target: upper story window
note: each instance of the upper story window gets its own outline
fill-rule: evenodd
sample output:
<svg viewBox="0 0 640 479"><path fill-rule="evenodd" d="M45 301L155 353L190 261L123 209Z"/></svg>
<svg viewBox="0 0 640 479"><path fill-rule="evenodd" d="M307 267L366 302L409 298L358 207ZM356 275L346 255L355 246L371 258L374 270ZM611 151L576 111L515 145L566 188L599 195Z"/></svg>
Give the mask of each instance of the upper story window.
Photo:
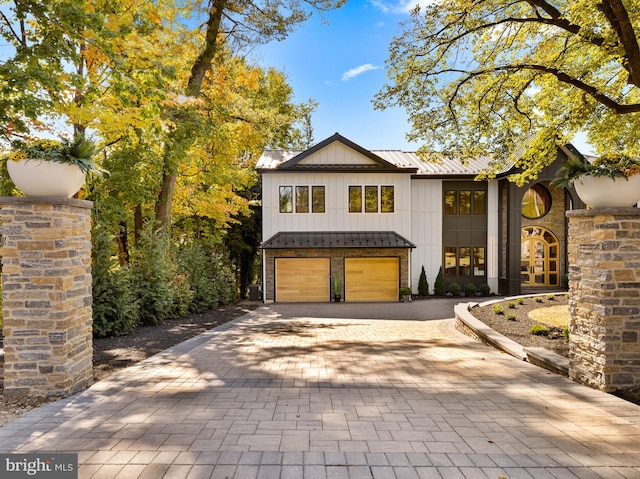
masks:
<svg viewBox="0 0 640 479"><path fill-rule="evenodd" d="M445 190L444 201L444 215L486 215L486 190L452 190Z"/></svg>
<svg viewBox="0 0 640 479"><path fill-rule="evenodd" d="M299 186L284 186L279 186L279 213L293 213L295 204L295 213L325 213L325 186L310 186L303 185Z"/></svg>
<svg viewBox="0 0 640 479"><path fill-rule="evenodd" d="M359 213L363 211L363 205L366 213L394 213L394 186L378 186L368 185L366 186L349 186L349 212L354 213Z"/></svg>
<svg viewBox="0 0 640 479"><path fill-rule="evenodd" d="M551 210L552 198L550 191L543 185L538 183L531 186L525 193L522 200L521 211L522 216L529 219L537 219L543 217Z"/></svg>

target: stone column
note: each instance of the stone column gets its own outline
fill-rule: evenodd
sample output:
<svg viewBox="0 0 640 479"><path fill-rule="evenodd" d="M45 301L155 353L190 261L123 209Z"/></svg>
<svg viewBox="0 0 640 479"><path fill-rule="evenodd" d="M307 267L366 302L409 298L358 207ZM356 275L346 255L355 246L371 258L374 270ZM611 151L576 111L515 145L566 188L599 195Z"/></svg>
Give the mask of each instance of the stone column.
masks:
<svg viewBox="0 0 640 479"><path fill-rule="evenodd" d="M91 264L91 202L59 197L1 197L0 202L2 275L3 327L5 362L4 394L16 396L68 396L91 385L93 381L92 364L92 287Z"/></svg>
<svg viewBox="0 0 640 479"><path fill-rule="evenodd" d="M597 208L568 211L569 225L569 252L570 322L570 363L569 376L574 380L606 392L640 386L640 208Z"/></svg>

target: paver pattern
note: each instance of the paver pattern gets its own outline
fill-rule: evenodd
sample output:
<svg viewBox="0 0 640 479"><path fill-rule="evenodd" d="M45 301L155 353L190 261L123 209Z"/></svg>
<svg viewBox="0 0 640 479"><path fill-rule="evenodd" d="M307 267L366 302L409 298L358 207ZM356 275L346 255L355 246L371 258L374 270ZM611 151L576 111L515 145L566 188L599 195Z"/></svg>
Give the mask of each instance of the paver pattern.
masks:
<svg viewBox="0 0 640 479"><path fill-rule="evenodd" d="M640 478L640 407L550 373L477 343L455 330L451 319L430 321L293 316L274 306L260 308L247 316L198 336L98 383L82 393L37 409L0 429L0 452L79 452L79 478L118 478L309 478L509 478Z"/></svg>

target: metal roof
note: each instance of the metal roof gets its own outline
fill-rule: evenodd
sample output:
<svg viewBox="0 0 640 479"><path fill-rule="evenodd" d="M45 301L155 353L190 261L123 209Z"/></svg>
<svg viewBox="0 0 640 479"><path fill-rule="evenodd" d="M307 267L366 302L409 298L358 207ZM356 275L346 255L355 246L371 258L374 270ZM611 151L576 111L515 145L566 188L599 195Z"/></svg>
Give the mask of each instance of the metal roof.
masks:
<svg viewBox="0 0 640 479"><path fill-rule="evenodd" d="M457 160L445 159L438 163L434 163L421 160L415 152L407 152L399 150L372 150L371 153L400 169L416 169L415 175L419 177L459 175L464 176L475 176L492 165L492 159L488 157L470 161L466 166ZM276 170L285 163L289 162L299 155L303 154L306 150L265 150L257 163L256 168L263 171L268 170ZM354 170L359 168L352 165L333 165L329 168L325 165L305 165L305 169L312 170L312 169L323 170L329 169L336 170L345 169ZM512 162L499 170L498 174L508 172L513 166Z"/></svg>
<svg viewBox="0 0 640 479"><path fill-rule="evenodd" d="M416 248L414 244L393 231L384 231L382 232L279 232L261 245L262 249L316 248Z"/></svg>

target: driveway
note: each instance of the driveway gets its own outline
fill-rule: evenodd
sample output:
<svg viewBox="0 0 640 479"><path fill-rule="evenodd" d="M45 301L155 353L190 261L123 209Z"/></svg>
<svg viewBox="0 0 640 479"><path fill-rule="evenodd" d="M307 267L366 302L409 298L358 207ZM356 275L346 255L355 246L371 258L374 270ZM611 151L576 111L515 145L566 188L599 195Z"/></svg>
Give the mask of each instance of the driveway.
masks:
<svg viewBox="0 0 640 479"><path fill-rule="evenodd" d="M78 452L81 478L428 478L640 478L640 407L580 385L480 344L456 331L450 318L453 304L449 299L408 303L375 304L270 305L192 339L117 374L72 397L45 406L0 429L0 452Z"/></svg>

